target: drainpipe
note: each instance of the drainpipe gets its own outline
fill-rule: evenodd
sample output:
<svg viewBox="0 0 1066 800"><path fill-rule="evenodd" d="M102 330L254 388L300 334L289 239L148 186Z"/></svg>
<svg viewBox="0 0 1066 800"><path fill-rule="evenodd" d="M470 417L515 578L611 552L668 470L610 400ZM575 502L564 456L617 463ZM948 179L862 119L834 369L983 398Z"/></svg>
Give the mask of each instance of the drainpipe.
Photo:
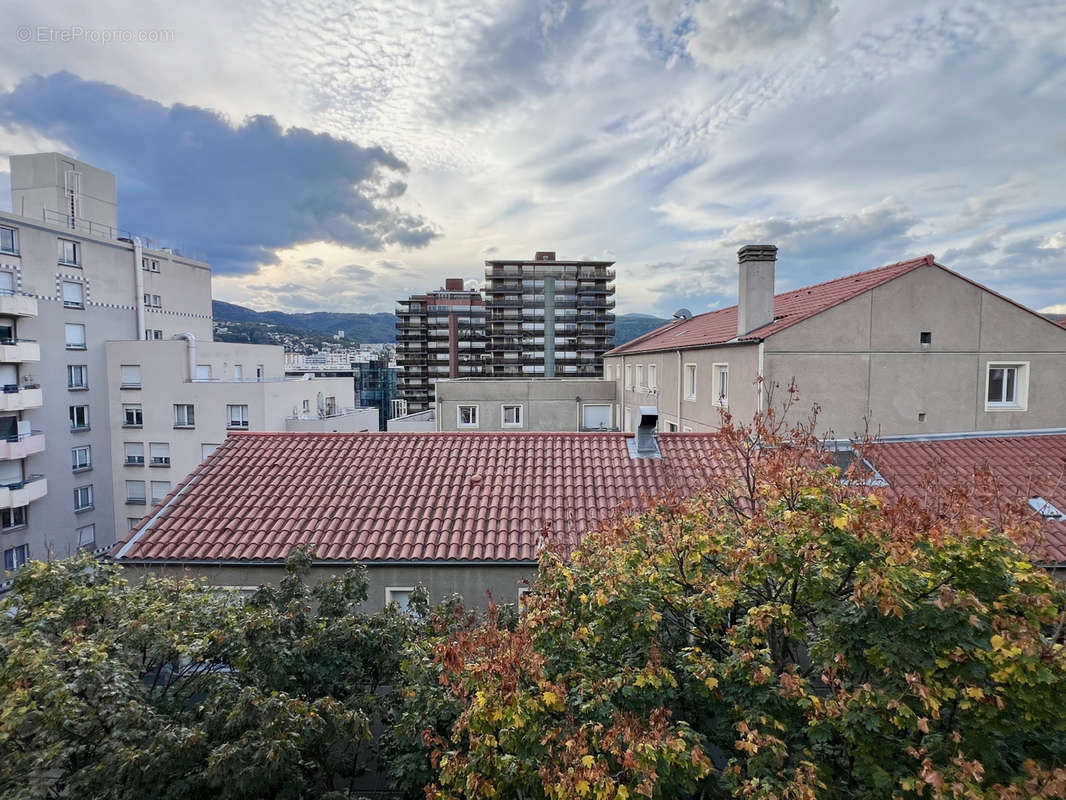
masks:
<svg viewBox="0 0 1066 800"><path fill-rule="evenodd" d="M678 433L683 430L681 419L682 401L682 395L684 384L684 377L682 373L683 368L681 351L679 349L676 351L677 357L677 417Z"/></svg>
<svg viewBox="0 0 1066 800"><path fill-rule="evenodd" d="M146 326L145 321L144 290L142 263L143 254L141 237L133 237L133 257L135 277L135 296L137 316L137 338L141 340L145 339Z"/></svg>
<svg viewBox="0 0 1066 800"><path fill-rule="evenodd" d="M186 332L175 334L174 339L184 339L187 344L187 362L188 376L187 380L191 382L194 380L196 372L196 338L192 333Z"/></svg>

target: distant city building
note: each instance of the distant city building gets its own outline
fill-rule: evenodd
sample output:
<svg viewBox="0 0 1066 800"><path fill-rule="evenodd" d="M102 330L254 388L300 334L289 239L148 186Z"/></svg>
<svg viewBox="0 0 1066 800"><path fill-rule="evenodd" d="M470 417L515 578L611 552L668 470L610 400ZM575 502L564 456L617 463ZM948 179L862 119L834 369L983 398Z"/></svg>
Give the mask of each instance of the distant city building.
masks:
<svg viewBox="0 0 1066 800"><path fill-rule="evenodd" d="M486 361L485 304L481 293L475 290L466 290L462 279L447 279L444 289L417 295L399 301L397 328L396 360L399 371L397 392L400 399L405 400L410 413L426 410L434 401L433 386L437 379L475 376L484 374Z"/></svg>
<svg viewBox="0 0 1066 800"><path fill-rule="evenodd" d="M536 252L533 260L490 260L485 262L486 329L491 357L491 376L496 377L603 377L603 354L613 347L615 329L613 261L557 261L555 251Z"/></svg>
<svg viewBox="0 0 1066 800"><path fill-rule="evenodd" d="M387 431L387 421L393 415L397 389L397 369L386 359L373 359L369 361L353 364L355 395L357 405L361 408L373 408L378 410L378 431Z"/></svg>
<svg viewBox="0 0 1066 800"><path fill-rule="evenodd" d="M11 572L30 558L64 557L78 550L103 548L149 507L152 498L177 485L209 449L221 443L227 430L301 430L286 423L287 417L301 415L305 400L317 421L317 397L331 398L337 415L355 405L352 381L284 381L281 348L212 343L211 272L208 264L171 248L152 248L118 228L115 177L108 172L57 153L11 156L12 213L0 212L0 431L0 518L4 570ZM191 342L199 343L198 356L188 357ZM359 431L354 416L344 422Z"/></svg>

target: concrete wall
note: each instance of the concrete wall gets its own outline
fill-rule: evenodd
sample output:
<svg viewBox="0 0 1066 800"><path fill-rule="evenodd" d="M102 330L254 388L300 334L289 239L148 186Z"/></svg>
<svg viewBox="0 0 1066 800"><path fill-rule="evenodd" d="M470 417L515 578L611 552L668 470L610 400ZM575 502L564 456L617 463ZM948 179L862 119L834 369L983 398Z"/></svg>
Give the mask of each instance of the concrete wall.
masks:
<svg viewBox="0 0 1066 800"><path fill-rule="evenodd" d="M395 417L387 421L387 432L436 432L436 419L434 409L412 413L401 417Z"/></svg>
<svg viewBox="0 0 1066 800"><path fill-rule="evenodd" d="M386 587L406 587L425 586L429 591L430 603L434 604L454 594L460 594L468 607L487 609L489 596L498 604L513 604L517 602L519 589L535 578L536 564L522 563L511 565L469 563L463 564L393 565L368 564L369 591L366 606L368 611L379 611L385 604ZM264 584L276 584L285 574L281 565L193 565L168 566L127 565L126 570L130 580L136 580L147 574L204 577L211 585L245 588L254 588ZM311 579L317 581L342 573L347 566L317 566L312 569Z"/></svg>
<svg viewBox="0 0 1066 800"><path fill-rule="evenodd" d="M923 267L766 339L763 364L768 383L786 384L795 377L804 407L815 401L820 405L819 428L843 437L866 431L886 435L1055 427L1066 425L1066 330L936 266ZM986 409L988 363L992 362L1028 364L1028 401L1024 409ZM920 340L922 331L931 333L931 344L923 347Z"/></svg>
<svg viewBox="0 0 1066 800"><path fill-rule="evenodd" d="M44 209L51 213L46 216L55 223L57 215L70 213L66 192L66 171L73 170L79 174L76 209L78 217L103 226L117 227L117 205L115 176L111 173L67 156L55 152L13 156L10 158L12 207L14 213L41 221L45 219Z"/></svg>
<svg viewBox="0 0 1066 800"><path fill-rule="evenodd" d="M585 405L613 405L615 398L614 385L601 379L505 379L467 379L438 381L436 385L437 407L437 429L441 431L472 430L487 431L580 431ZM457 425L459 405L476 405L478 409L478 426L470 427ZM521 405L522 425L503 425L503 405Z"/></svg>
<svg viewBox="0 0 1066 800"><path fill-rule="evenodd" d="M129 341L109 342L106 347L106 386L110 388L106 413L111 420L110 441L114 531L121 535L151 508L150 481L169 482L172 489L228 435L227 404L247 405L249 431L287 431L290 417L299 416L305 406L313 414L317 408L317 396L335 397L337 409L354 407L354 386L349 378L293 379L284 377L283 349L279 346L205 342L196 342L195 363L211 367L211 381L188 380L188 342L173 339L160 341ZM194 405L194 428L176 428L174 404ZM149 455L152 442L169 444L170 466L151 466ZM121 365L138 365L141 373L141 388L122 388ZM140 428L123 426L123 405L141 404L143 424ZM148 502L141 504L127 502L127 481L144 481ZM125 443L142 443L146 464L125 465ZM338 418L337 429L348 430L348 424L358 422L354 416ZM257 366L262 365L265 379L256 381ZM234 366L241 364L242 379L234 378ZM376 429L376 411L370 411Z"/></svg>
<svg viewBox="0 0 1066 800"><path fill-rule="evenodd" d="M720 427L722 410L726 410L742 421L750 420L758 407L759 400L754 381L759 373L759 350L757 344L739 344L714 347L621 356L605 359L605 365L615 389L618 418L623 428L627 419L631 422L627 430L632 431L639 406L656 406L659 410L659 431L698 432L713 431ZM729 375L729 389L725 406L718 403L714 385L715 365L726 365ZM694 398L688 397L684 385L685 367L688 363L696 366L696 390ZM656 366L656 387L649 387L649 367ZM625 367L631 368L632 388L625 389ZM643 367L644 385L638 385L638 373Z"/></svg>
<svg viewBox="0 0 1066 800"><path fill-rule="evenodd" d="M365 408L354 408L335 415L326 417L310 416L291 417L285 420L285 431L292 432L334 433L375 432L379 430L379 410L373 406Z"/></svg>

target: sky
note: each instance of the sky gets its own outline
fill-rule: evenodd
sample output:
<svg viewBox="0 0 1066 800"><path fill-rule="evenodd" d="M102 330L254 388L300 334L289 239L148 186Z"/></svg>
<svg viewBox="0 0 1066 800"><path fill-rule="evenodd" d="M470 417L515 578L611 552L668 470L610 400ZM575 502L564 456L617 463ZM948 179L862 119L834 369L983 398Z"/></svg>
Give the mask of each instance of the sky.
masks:
<svg viewBox="0 0 1066 800"><path fill-rule="evenodd" d="M120 227L202 255L213 264L214 297L262 310L375 312L393 310L397 298L441 286L447 276L481 280L487 258L531 258L535 250L554 250L563 258L608 258L617 261L617 310L668 316L681 306L698 313L736 302L736 249L747 242L778 245L778 291L929 253L939 262L1035 309L1066 314L1066 2L1018 0L848 2L829 0L404 0L257 2L102 0L92 3L9 3L0 40L0 154L59 150L117 174ZM10 208L5 158L0 161L0 207Z"/></svg>

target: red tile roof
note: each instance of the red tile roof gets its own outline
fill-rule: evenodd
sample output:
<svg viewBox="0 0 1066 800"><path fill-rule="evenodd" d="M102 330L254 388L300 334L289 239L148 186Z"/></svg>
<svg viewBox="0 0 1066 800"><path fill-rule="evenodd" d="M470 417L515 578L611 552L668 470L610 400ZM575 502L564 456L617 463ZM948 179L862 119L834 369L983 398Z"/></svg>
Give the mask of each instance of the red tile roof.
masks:
<svg viewBox="0 0 1066 800"><path fill-rule="evenodd" d="M990 473L1008 498L1026 500L1037 495L1066 513L1066 434L966 437L920 441L880 442L864 451L867 459L888 483L892 491L905 493L922 500L931 490L929 477L932 473L947 484L971 481L977 471ZM1048 521L1046 527L1045 557L1053 564L1066 564L1066 522Z"/></svg>
<svg viewBox="0 0 1066 800"><path fill-rule="evenodd" d="M760 340L824 311L922 266L934 265L934 255L927 255L921 258L905 261L849 275L818 284L775 295L775 321L745 335L740 341ZM737 305L694 316L689 319L672 322L609 351L606 355L610 356L715 345L737 340Z"/></svg>
<svg viewBox="0 0 1066 800"><path fill-rule="evenodd" d="M113 552L120 561L282 561L297 544L312 544L320 560L375 562L445 561L462 562L532 562L537 558L538 544L547 526L557 535L575 537L612 515L622 505L667 492L692 494L726 472L726 453L717 434L666 434L659 437L662 459L631 459L624 434L536 433L391 433L325 434L308 433L235 433L164 500L161 509L141 522Z"/></svg>

